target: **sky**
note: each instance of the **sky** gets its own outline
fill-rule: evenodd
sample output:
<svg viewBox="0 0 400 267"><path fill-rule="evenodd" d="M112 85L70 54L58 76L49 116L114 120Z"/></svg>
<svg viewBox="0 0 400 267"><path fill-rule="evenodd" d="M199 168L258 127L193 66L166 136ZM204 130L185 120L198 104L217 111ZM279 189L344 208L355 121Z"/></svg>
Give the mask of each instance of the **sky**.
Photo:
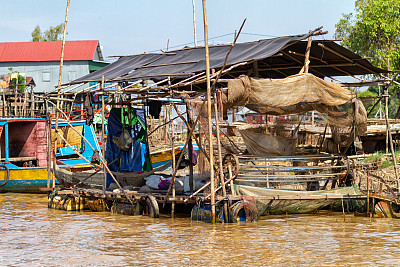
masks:
<svg viewBox="0 0 400 267"><path fill-rule="evenodd" d="M103 50L106 61L113 61L108 56L140 54L144 52L159 52L169 44L169 50L182 48L186 45L193 46L194 41L192 0L145 1L129 0L70 0L70 5L67 28L67 40L99 40ZM354 12L354 0L242 0L207 0L207 15L210 43L219 44L232 43L234 36L234 32L239 29L244 19L248 18L237 42L254 41L279 36L302 34L321 26L330 32L321 38L328 39L333 39L336 24L344 14ZM1 11L0 22L0 42L22 42L31 41L31 33L38 24L43 31L64 22L67 0L0 0ZM203 22L202 0L195 0L197 40L199 45L204 44Z"/></svg>

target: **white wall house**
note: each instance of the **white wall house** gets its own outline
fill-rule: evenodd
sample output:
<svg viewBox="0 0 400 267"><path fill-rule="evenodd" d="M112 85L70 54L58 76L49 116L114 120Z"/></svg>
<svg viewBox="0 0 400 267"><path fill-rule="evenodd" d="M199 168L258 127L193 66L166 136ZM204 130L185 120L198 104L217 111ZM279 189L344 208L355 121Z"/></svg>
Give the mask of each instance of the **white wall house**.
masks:
<svg viewBox="0 0 400 267"><path fill-rule="evenodd" d="M53 90L58 83L61 54L62 41L50 41L48 42L12 42L0 43L0 75L4 75L10 73L9 68L24 74L33 78L36 84L35 92L44 92ZM104 60L98 40L91 40L87 41L66 41L65 47L63 68L62 83L67 83L101 68L108 64Z"/></svg>

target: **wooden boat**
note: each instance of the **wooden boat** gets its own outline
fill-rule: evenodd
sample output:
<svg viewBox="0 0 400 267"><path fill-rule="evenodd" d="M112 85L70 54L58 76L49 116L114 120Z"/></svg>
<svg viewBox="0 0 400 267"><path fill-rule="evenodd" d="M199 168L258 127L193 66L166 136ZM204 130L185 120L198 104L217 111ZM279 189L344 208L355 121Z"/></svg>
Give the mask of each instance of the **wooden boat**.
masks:
<svg viewBox="0 0 400 267"><path fill-rule="evenodd" d="M70 187L95 188L102 188L104 183L105 177L103 172L99 172L94 170L81 172L72 172L66 169L61 168L57 168L55 174L58 180L63 186ZM120 184L124 186L130 185L134 187L139 187L144 185L144 177L146 176L141 175L136 172L128 172L130 173L122 172L113 172L113 174Z"/></svg>
<svg viewBox="0 0 400 267"><path fill-rule="evenodd" d="M79 172L72 172L68 169L58 167L55 172L55 175L62 186L71 187L94 188L102 188L104 184L105 178L103 170L94 170ZM156 172L160 171L164 169L172 163L168 162L167 163L156 168L149 172L140 173L136 172L112 172L114 176L122 187L126 186L139 187L145 184L144 178Z"/></svg>
<svg viewBox="0 0 400 267"><path fill-rule="evenodd" d="M150 153L150 156L152 164L153 169L161 166L165 166L163 170L168 169L171 165L172 167L172 150L171 148L167 148L169 149L165 149L156 151ZM176 157L181 151L181 148L177 147L176 147L174 152Z"/></svg>
<svg viewBox="0 0 400 267"><path fill-rule="evenodd" d="M46 188L48 176L47 165L47 148L46 125L45 119L15 118L2 118L0 121L1 162L0 171L0 192L45 193L39 188ZM70 137L79 140L73 144L81 150L81 154L90 161L94 151L91 146L100 152L100 147L96 139L92 125L85 125L84 121L80 121L70 123L80 131L90 143L90 147L86 141L82 141L82 137ZM78 158L74 151L62 145L57 148L57 155L58 164L73 166L77 164L87 163L84 159ZM59 124L59 130L64 132L67 139L70 138L69 133L73 133L67 123L61 121Z"/></svg>
<svg viewBox="0 0 400 267"><path fill-rule="evenodd" d="M311 213L330 206L335 210L341 211L343 207L342 205L349 206L349 203L354 208L361 211L365 205L367 196L356 187L351 186L347 187L341 187L328 190L306 191L264 188L240 185L234 185L236 193L235 194L257 199L257 207L259 210L259 215L278 214L300 214ZM341 203L343 198L344 204Z"/></svg>
<svg viewBox="0 0 400 267"><path fill-rule="evenodd" d="M1 118L0 123L1 159L0 176L0 192L13 192L40 193L40 187L47 187L47 182L48 176L46 155L47 157L47 148L45 124L45 119L13 118Z"/></svg>
<svg viewBox="0 0 400 267"><path fill-rule="evenodd" d="M81 154L90 162L95 152L95 150L99 153L99 157L102 157L101 152L101 148L97 140L93 125L86 125L85 121L82 120L78 121L73 121L69 123L69 124L61 120L58 124L58 131L61 131L63 135L67 139L68 143L78 149ZM76 155L75 151L67 145L61 142L57 148L56 156L58 160L59 164L66 165L71 165L88 164L85 160ZM53 142L56 135L54 132L55 124L53 121L52 126L52 134ZM75 131L81 132L79 133L84 136L86 140L83 140L79 134ZM75 130L71 129L71 124Z"/></svg>

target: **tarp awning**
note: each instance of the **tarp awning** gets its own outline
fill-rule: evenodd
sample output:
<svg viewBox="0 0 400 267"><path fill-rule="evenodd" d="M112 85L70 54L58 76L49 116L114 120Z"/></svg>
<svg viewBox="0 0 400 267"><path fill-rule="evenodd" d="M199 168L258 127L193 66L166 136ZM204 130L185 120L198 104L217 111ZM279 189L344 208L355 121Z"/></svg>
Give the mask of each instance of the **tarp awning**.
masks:
<svg viewBox="0 0 400 267"><path fill-rule="evenodd" d="M100 82L103 75L107 82L115 81L158 80L168 77L175 78L186 78L204 71L206 67L204 46L194 48L188 48L162 53L150 53L128 56L122 56L115 62L99 70L82 77L69 84L85 82ZM247 62L248 65L236 68L233 75L237 77L242 74L248 74L249 70L253 69L253 62L258 60L258 76L265 78L281 78L298 73L303 65L307 41L301 41L308 38L313 32L307 34L281 37L237 44L232 49L227 62L227 67L240 63ZM310 61L310 72L319 77L357 75L388 72L374 66L368 61L332 41L316 40L312 42ZM232 45L216 45L209 47L210 59L210 67L217 70L223 66L226 56ZM345 56L345 58L341 57L335 53Z"/></svg>

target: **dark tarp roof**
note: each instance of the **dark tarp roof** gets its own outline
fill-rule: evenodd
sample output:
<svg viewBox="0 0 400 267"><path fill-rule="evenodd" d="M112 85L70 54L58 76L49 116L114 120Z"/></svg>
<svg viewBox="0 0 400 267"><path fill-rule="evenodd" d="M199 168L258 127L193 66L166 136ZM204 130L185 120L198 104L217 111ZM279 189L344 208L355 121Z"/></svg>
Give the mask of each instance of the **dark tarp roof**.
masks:
<svg viewBox="0 0 400 267"><path fill-rule="evenodd" d="M176 78L186 78L206 70L204 46L194 48L186 48L165 53L153 54L149 53L129 56L122 56L115 62L101 69L80 78L69 84L94 81L99 83L104 75L106 81L133 81L141 79L161 80L167 77ZM282 78L299 72L303 65L307 42L302 40L308 38L310 34L294 36L288 36L243 43L237 43L232 50L228 58L227 67L242 62L249 62L248 64L238 67L229 72L229 77L236 77L242 74L249 74L253 67L252 61L258 60L258 76L264 78ZM319 77L332 76L362 75L388 72L375 67L368 61L332 41L313 40L310 55L310 72ZM209 47L210 59L210 67L219 70L222 66L231 45L218 45ZM346 59L321 47L319 42L347 58Z"/></svg>

